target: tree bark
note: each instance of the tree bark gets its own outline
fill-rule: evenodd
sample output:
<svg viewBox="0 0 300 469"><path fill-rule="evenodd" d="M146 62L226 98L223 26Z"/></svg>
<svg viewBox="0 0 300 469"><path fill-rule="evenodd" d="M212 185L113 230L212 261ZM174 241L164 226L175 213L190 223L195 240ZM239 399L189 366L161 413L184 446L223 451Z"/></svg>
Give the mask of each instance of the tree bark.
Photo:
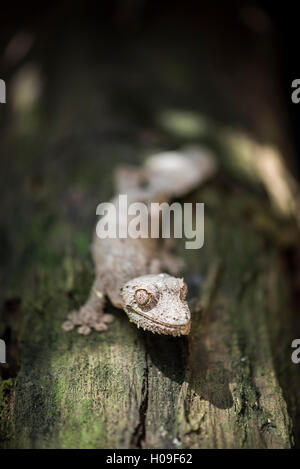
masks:
<svg viewBox="0 0 300 469"><path fill-rule="evenodd" d="M299 421L297 393L299 378L291 361L291 341L294 337L290 281L284 266L279 234L291 226L285 226L272 214L268 200L261 190L240 180L222 165L222 144L213 140L212 135L201 135L198 140L207 142L221 154L221 171L218 177L185 200L205 203L205 244L201 250L184 250L184 240L177 242L177 250L186 262L184 276L189 286L192 325L189 337L172 338L141 331L129 322L125 313L107 304L107 312L116 315L107 332L81 336L74 331L67 333L60 329L67 313L83 304L93 280L93 269L89 248L95 223L95 209L99 202L109 200L112 195L112 170L120 163L141 161L141 156L156 147L173 148L191 139L159 127L153 116L176 101L181 77L177 55L169 56L169 46L157 57L157 71L163 64L166 77L156 83L148 69L138 77L140 88L133 86L130 64L111 64L111 52L101 44L92 58L93 41L88 46L74 34L61 43L52 34L51 55L45 58L44 69L49 72L43 107L10 111L10 127L5 129L2 148L1 188L6 190L6 201L1 211L3 224L0 234L2 252L1 300L3 306L0 324L0 337L6 340L8 348L8 367L2 367L0 386L0 418L1 448L289 448L294 445ZM198 77L205 77L206 69L194 63L198 50L187 59L184 75L184 104L203 113L198 84L193 70L199 66ZM150 42L139 51L134 44L119 45L127 58L134 51L136 62L144 64L144 51L150 50L149 57L156 57ZM159 43L155 36L154 51Z"/></svg>
<svg viewBox="0 0 300 469"><path fill-rule="evenodd" d="M183 240L177 250L185 255L185 276L197 301L191 300L192 316L191 335L183 338L171 338L141 331L129 322L125 313L108 305L107 310L117 317L107 332L81 336L74 331L68 333L62 332L61 325L67 312L82 303L87 294L92 277L92 265L75 255L69 255L37 275L35 288L26 291L22 306L23 323L20 344L21 365L14 383L2 381L2 390L11 383L13 391L3 393L1 418L5 436L4 447L143 448L237 448L244 447L267 448L287 448L293 446L293 425L279 377L279 369L274 358L277 348L288 339L287 323L289 316L287 304L287 287L278 257L277 246L266 245L262 236L254 231L252 224L241 222L244 209L243 195L237 203L230 196L225 203L214 183L195 194L194 199L204 201L208 207L215 207L206 214L206 239L204 249L184 251ZM290 362L290 352L288 348L282 360ZM13 395L13 405L8 405L8 396ZM280 344L272 341L281 334Z"/></svg>

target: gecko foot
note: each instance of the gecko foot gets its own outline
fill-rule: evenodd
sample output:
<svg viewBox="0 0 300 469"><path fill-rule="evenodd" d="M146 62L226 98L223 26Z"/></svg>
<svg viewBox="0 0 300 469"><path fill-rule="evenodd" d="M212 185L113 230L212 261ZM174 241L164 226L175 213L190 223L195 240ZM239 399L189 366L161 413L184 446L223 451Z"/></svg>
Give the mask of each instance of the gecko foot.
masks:
<svg viewBox="0 0 300 469"><path fill-rule="evenodd" d="M63 330L70 331L79 326L77 330L78 333L84 335L88 335L91 331L93 329L99 332L107 330L107 324L111 323L115 318L110 314L104 314L97 311L88 306L82 306L79 311L73 311L68 314L68 320L63 323L62 326Z"/></svg>

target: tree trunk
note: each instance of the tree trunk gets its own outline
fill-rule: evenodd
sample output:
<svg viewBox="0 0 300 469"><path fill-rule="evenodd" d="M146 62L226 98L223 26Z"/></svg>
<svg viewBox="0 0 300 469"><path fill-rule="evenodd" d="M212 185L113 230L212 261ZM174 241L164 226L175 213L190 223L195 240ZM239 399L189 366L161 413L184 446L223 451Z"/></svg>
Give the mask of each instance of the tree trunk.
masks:
<svg viewBox="0 0 300 469"><path fill-rule="evenodd" d="M274 356L283 342L287 347L283 361L289 362L287 290L276 247L267 245L251 224L243 221L244 202L241 195L237 203L231 197L225 202L213 184L196 194L196 200L204 201L212 210L206 213L206 239L204 249L185 252L186 267L185 275L193 294L197 293L199 301L191 300L192 326L190 336L182 338L171 338L141 331L129 322L125 313L108 306L108 311L115 314L116 320L105 333L93 333L87 337L61 331L61 324L67 312L83 302L92 279L92 266L77 255L68 255L43 271L36 273L35 286L27 290L22 305L23 322L20 346L21 365L14 382L3 382L2 426L6 428L4 446L25 447L159 448L163 447L198 448L238 448L242 447L287 448L293 446L292 423L280 378L280 365ZM6 388L10 383L13 388L10 395ZM184 252L183 241L178 251Z"/></svg>
<svg viewBox="0 0 300 469"><path fill-rule="evenodd" d="M109 50L100 44L96 56L75 35L61 43L53 35L50 55L41 66L40 73L48 72L43 106L10 110L10 127L3 132L1 186L6 192L0 235L3 272L1 277L3 306L0 335L7 342L8 366L3 366L0 387L0 427L2 448L291 448L298 434L297 389L299 378L291 361L291 342L294 333L290 282L284 265L279 233L289 233L290 225L283 227L271 211L263 191L238 180L222 162L219 176L185 200L205 202L205 244L201 250L184 250L184 240L178 241L177 249L186 262L184 276L189 286L192 326L190 335L183 338L172 338L141 331L131 324L123 311L115 310L108 301L107 312L116 315L107 332L81 336L75 331L67 333L60 328L67 312L81 305L86 298L93 278L93 269L89 248L96 219L94 215L98 203L112 197L112 169L121 162L140 162L142 154L151 152L154 147L173 148L186 141L185 137L161 129L151 116L174 101L181 78L175 53L173 63L167 45L157 60L157 71L162 67L167 77L156 83L147 67L137 79L141 87L132 87L130 66L112 64ZM199 93L194 78L194 55L187 59L184 104L204 110L195 100ZM141 56L135 45L119 44L127 58L134 51L138 63L143 63L145 50L152 50L151 41L143 46ZM203 134L197 140L208 141L222 157L222 144ZM198 68L198 76L202 77L206 70Z"/></svg>

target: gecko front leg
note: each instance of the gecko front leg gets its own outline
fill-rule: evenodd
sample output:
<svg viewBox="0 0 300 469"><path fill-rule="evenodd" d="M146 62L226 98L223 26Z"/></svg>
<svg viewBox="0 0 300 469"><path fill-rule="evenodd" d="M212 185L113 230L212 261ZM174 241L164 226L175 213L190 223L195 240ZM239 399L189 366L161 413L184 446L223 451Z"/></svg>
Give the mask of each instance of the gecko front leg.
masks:
<svg viewBox="0 0 300 469"><path fill-rule="evenodd" d="M93 284L88 298L85 304L77 311L73 311L68 314L68 320L63 323L62 327L65 331L69 331L78 325L78 333L85 335L88 335L93 328L97 331L105 331L107 328L107 324L113 322L113 316L109 314L104 314L103 310L105 303L105 291L103 279L97 275Z"/></svg>

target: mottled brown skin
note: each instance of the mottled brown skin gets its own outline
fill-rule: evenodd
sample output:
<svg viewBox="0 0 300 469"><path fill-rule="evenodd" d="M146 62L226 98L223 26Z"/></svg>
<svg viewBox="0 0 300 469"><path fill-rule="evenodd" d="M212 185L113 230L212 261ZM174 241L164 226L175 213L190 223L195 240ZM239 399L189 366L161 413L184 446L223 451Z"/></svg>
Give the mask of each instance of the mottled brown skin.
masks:
<svg viewBox="0 0 300 469"><path fill-rule="evenodd" d="M176 336L183 335L187 335L190 331L190 323L191 317L189 308L186 301L187 287L182 279L173 277L164 273L156 275L147 275L133 279L126 283L122 290L122 296L124 303L124 309L128 316L130 321L135 323L139 327L160 334L164 334Z"/></svg>
<svg viewBox="0 0 300 469"><path fill-rule="evenodd" d="M152 276L154 282L155 277L159 278L159 274L164 271L166 267L171 271L175 273L180 265L180 261L172 256L161 241L156 239L133 239L129 238L123 239L100 239L95 236L92 247L93 258L96 268L96 276L88 299L85 305L81 307L79 311L74 311L68 314L68 319L62 327L66 330L71 330L75 326L79 326L78 332L82 334L89 334L92 328L98 331L103 331L107 329L107 324L113 320L113 316L103 313L105 301L106 295L115 307L126 310L126 304L121 290L129 281L134 279L138 289L139 285L139 278L149 274L157 274ZM158 332L155 325L152 332ZM160 333L169 333L161 331ZM149 326L147 329L151 330Z"/></svg>
<svg viewBox="0 0 300 469"><path fill-rule="evenodd" d="M185 298L187 288L182 279L176 278L164 273L165 269L175 276L183 264L181 260L173 256L170 251L171 241L149 238L99 239L95 234L92 246L92 252L95 268L95 279L88 300L79 310L68 313L68 319L63 325L63 330L70 331L77 325L79 334L89 334L91 330L102 331L107 330L107 324L113 320L113 316L104 313L105 296L107 296L115 307L124 309L130 320L138 326L156 333L178 336L190 332L190 313ZM157 155L148 159L144 168L119 168L116 177L118 193L127 193L129 202L147 202L145 203L168 201L173 197L187 193L215 172L215 164L212 156L194 150L188 154L180 153L172 154L168 153ZM142 300L142 295L149 298L149 304L142 305L137 299ZM117 197L112 200L118 213ZM187 168L187 175L182 171Z"/></svg>

